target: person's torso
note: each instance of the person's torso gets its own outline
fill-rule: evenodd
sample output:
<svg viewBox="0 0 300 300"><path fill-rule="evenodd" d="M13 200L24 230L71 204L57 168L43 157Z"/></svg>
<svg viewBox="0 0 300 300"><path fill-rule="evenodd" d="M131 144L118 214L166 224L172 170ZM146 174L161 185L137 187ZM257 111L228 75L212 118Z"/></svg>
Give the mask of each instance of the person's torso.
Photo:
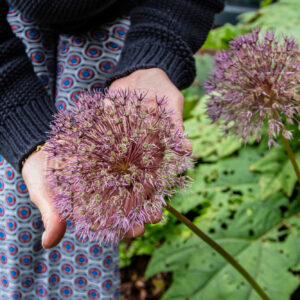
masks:
<svg viewBox="0 0 300 300"><path fill-rule="evenodd" d="M8 4L22 12L26 16L34 20L43 26L45 26L60 32L81 31L88 27L106 22L129 12L130 8L134 6L134 0L125 1L121 0L6 0Z"/></svg>

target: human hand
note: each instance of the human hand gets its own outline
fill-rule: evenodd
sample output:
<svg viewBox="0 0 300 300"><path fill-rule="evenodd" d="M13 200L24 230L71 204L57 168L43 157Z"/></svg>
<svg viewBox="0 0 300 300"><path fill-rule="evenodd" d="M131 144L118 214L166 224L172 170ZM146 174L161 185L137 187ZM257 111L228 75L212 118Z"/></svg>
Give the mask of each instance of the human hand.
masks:
<svg viewBox="0 0 300 300"><path fill-rule="evenodd" d="M110 90L127 89L134 90L147 93L145 100L144 99L146 108L154 109L157 107L156 100L156 96L161 97L167 96L167 99L165 106L167 111L172 111L171 119L175 125L175 130L178 130L183 133L184 132L183 117L182 119L184 99L182 94L170 80L165 72L158 68L150 68L152 69L138 70L125 77L114 81L110 86ZM137 225L126 234L126 238L137 237L143 234L145 229L144 226ZM153 224L158 223L162 217L161 211L159 211L146 222ZM184 140L184 147L188 154L192 152L191 144L186 140Z"/></svg>
<svg viewBox="0 0 300 300"><path fill-rule="evenodd" d="M42 239L42 244L44 248L51 248L56 246L60 241L64 235L66 228L65 220L60 220L60 216L56 211L53 201L54 196L46 177L46 171L50 168L58 168L62 165L54 159L48 160L48 152L43 151L39 151L31 154L26 161L22 170L22 175L27 186L31 201L37 206L41 213L45 229ZM173 110L172 118L176 129L182 132L184 130L182 117L183 105L184 100L182 95L169 79L165 72L154 67L153 69L141 70L136 71L131 74L112 83L109 89L129 89L147 92L147 96L145 100L146 105L153 109L156 105L156 96L160 97L167 96L168 100L165 105L167 110ZM141 236L144 232L144 226L136 226L126 234L126 238ZM146 223L156 223L160 221L162 216L161 210L156 212ZM192 151L190 143L186 140L184 145L188 153Z"/></svg>
<svg viewBox="0 0 300 300"><path fill-rule="evenodd" d="M42 246L47 249L54 247L58 244L63 237L66 230L66 224L64 220L60 220L60 215L56 211L53 201L53 195L46 177L46 170L49 168L59 168L59 163L54 159L48 160L49 153L41 150L37 152L34 152L27 158L22 169L22 175L28 190L31 201L35 204L40 211L45 229L42 238Z"/></svg>

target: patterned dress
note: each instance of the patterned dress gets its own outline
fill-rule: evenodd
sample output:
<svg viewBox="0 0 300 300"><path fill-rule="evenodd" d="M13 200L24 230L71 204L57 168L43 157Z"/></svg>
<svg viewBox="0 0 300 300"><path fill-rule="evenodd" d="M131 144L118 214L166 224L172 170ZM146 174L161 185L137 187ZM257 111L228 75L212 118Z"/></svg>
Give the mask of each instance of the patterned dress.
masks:
<svg viewBox="0 0 300 300"><path fill-rule="evenodd" d="M0 156L0 300L17 299L31 300L36 299L83 299L120 299L120 283L118 262L119 258L119 247L82 240L74 234L74 224L68 220L66 234L58 246L49 250L44 250L41 245L41 236L44 229L39 211L29 198L26 186L20 174L6 161L4 157ZM118 60L130 22L128 18L119 19L112 23L102 26L84 34L76 35L58 34L40 29L36 24L13 8L10 8L7 18L13 31L23 42L36 72L48 93L56 102L57 110L64 110L71 106L82 90L101 89L107 73L114 68Z"/></svg>

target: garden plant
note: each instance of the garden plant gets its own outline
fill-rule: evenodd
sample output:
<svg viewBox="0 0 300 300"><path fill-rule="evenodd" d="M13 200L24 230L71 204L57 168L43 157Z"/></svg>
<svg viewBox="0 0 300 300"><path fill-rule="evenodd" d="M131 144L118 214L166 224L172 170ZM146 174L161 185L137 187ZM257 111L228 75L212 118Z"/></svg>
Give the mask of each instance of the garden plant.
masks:
<svg viewBox="0 0 300 300"><path fill-rule="evenodd" d="M300 48L296 38L256 27L249 34L250 28L239 24L236 30L230 31L234 40L221 46L228 49L219 51L216 55L207 54L196 57L197 66L203 73L198 75L194 86L183 92L186 99L184 114L186 130L193 146L194 168L189 154L184 148L184 136L174 129L168 112L164 110L164 99L157 99L157 110L143 112L142 105L145 95L129 91L120 91L104 94L99 93L83 95L73 111L59 114L52 127L51 138L45 150L68 163L50 171L49 176L53 187L59 196L56 200L56 205L62 215L75 221L77 232L96 240L118 242L135 223L143 224L165 206L167 217L164 224L146 228L145 235L129 244L124 241L121 245L122 266L130 265L133 255L153 254L146 270L146 277L150 278L158 273L173 272L173 283L166 292L163 285L159 291L163 299L289 299L299 284L300 257L299 253L300 241L299 145L300 81ZM101 170L101 177L95 175L91 170ZM285 0L264 8L274 7L282 2L294 2ZM214 44L211 36L206 45ZM96 155L97 151L107 156ZM178 192L177 187L186 189Z"/></svg>
<svg viewBox="0 0 300 300"><path fill-rule="evenodd" d="M231 40L259 27L262 33L270 30L276 33L276 38L284 42L282 34L294 38L299 45L300 19L297 0L280 0L257 11L241 15L238 26L226 25L212 31L202 50L195 56L197 67L197 77L192 87L183 91L185 98L184 118L186 130L193 146L193 156L196 161L195 167L187 173L195 181L190 188L172 198L171 204L224 248L245 268L264 290L271 299L299 299L300 243L299 209L300 199L296 173L281 136L276 139L277 146L268 147L268 123L262 126L260 143L252 135L246 143L229 132L224 136L224 123L218 119L213 125L208 117L206 106L209 96L205 95L202 87L214 66L214 55L218 50L229 49ZM130 293L134 291L137 300L145 288L152 297L167 299L258 299L260 298L232 267L205 244L198 239L166 212L168 217L165 224L146 227L145 235L133 241L121 243L121 267L123 267L124 289L131 287ZM299 142L300 135L296 120L299 120L299 110L295 114L295 124L290 124L284 119L285 128L293 133L293 137L289 142L299 166L300 161ZM150 258L144 277L137 264ZM300 76L296 74L290 77L295 80Z"/></svg>

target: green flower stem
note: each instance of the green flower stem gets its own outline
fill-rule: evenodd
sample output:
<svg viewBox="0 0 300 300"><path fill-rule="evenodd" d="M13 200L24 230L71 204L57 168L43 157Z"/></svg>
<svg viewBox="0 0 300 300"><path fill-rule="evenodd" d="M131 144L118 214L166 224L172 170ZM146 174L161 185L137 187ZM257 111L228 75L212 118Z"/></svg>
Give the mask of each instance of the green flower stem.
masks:
<svg viewBox="0 0 300 300"><path fill-rule="evenodd" d="M247 271L226 251L218 244L208 236L195 225L187 218L179 212L169 204L167 203L166 209L171 213L189 228L197 235L216 251L234 267L248 282L253 288L260 296L262 299L267 300L271 300L266 294L263 290Z"/></svg>
<svg viewBox="0 0 300 300"><path fill-rule="evenodd" d="M282 139L287 153L290 159L296 174L299 182L300 184L300 174L299 167L297 163L295 155L292 149L288 140L281 134Z"/></svg>

